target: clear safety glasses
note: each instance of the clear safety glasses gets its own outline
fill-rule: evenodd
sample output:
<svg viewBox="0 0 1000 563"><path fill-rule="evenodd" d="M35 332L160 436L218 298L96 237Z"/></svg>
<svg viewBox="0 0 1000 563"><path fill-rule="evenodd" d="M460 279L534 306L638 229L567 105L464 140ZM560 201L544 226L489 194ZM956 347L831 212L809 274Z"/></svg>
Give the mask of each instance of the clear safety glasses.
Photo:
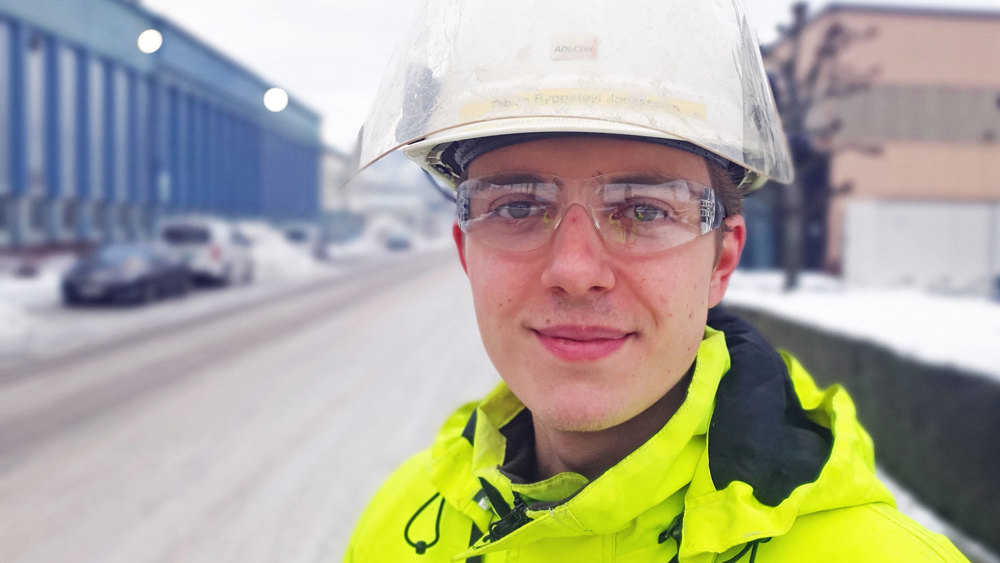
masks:
<svg viewBox="0 0 1000 563"><path fill-rule="evenodd" d="M493 248L509 251L531 251L546 245L572 205L579 204L588 211L596 228L610 249L630 253L650 253L676 247L720 227L724 218L723 207L712 188L689 180L644 173L618 173L583 179L570 179L534 173L506 173L467 180L457 187L457 217L460 228L471 238Z"/></svg>

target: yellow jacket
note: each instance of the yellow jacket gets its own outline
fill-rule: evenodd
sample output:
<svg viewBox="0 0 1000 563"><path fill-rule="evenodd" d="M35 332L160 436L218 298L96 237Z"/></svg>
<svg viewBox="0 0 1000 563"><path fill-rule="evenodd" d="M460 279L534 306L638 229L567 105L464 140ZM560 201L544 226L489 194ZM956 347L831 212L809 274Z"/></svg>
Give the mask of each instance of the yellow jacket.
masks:
<svg viewBox="0 0 1000 563"><path fill-rule="evenodd" d="M730 350L740 339L708 328L699 350L686 400L665 426L646 443L593 481L569 472L538 483L521 483L504 468L508 439L526 419L524 407L502 383L481 402L462 407L448 419L431 449L415 455L394 473L369 504L352 537L345 560L352 563L443 562L658 562L701 563L735 561L780 562L967 561L945 537L930 533L896 510L890 492L875 478L872 441L856 419L853 402L839 385L821 391L794 358L772 359L788 369L767 369L769 349L745 345L739 362L766 368L730 371Z"/></svg>

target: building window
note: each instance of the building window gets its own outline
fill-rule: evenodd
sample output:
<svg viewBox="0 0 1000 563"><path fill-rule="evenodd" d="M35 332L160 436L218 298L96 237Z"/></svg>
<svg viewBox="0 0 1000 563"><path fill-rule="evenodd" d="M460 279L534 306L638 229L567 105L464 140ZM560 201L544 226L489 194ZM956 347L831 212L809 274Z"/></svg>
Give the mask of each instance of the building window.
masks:
<svg viewBox="0 0 1000 563"><path fill-rule="evenodd" d="M79 203L74 200L63 202L62 211L62 224L65 229L71 231L75 229L77 222L77 216Z"/></svg>
<svg viewBox="0 0 1000 563"><path fill-rule="evenodd" d="M148 234L153 232L154 224L154 215L153 208L148 205L141 208L141 227L144 233Z"/></svg>
<svg viewBox="0 0 1000 563"><path fill-rule="evenodd" d="M76 111L77 89L76 56L72 48L60 47L58 61L60 79L59 106L60 128L61 133L59 149L60 153L62 178L61 177L62 195L71 196L75 194L77 183L77 156L76 152L77 140L77 118Z"/></svg>
<svg viewBox="0 0 1000 563"><path fill-rule="evenodd" d="M93 202L93 214L92 212L93 222L97 229L102 231L105 229L107 222L107 217L105 209L106 205L102 202Z"/></svg>
<svg viewBox="0 0 1000 563"><path fill-rule="evenodd" d="M45 58L46 44L44 36L38 33L31 33L29 37L25 68L26 74L26 93L25 98L27 122L26 141L28 172L28 180L27 193L33 195L43 194L46 177L44 156L45 138Z"/></svg>
<svg viewBox="0 0 1000 563"><path fill-rule="evenodd" d="M28 200L28 210L29 228L33 231L38 231L44 229L45 225L46 206L44 200L39 198L32 198Z"/></svg>
<svg viewBox="0 0 1000 563"><path fill-rule="evenodd" d="M10 177L10 137L11 133L10 114L10 51L11 32L6 20L0 19L0 195L11 192Z"/></svg>
<svg viewBox="0 0 1000 563"><path fill-rule="evenodd" d="M89 182L91 193L90 198L98 198L104 195L104 177L103 91L103 75L100 61L91 58L88 62L89 80L89 99L90 105L88 109L89 127L89 142L88 146L90 175Z"/></svg>
<svg viewBox="0 0 1000 563"><path fill-rule="evenodd" d="M1 194L0 195L0 234L9 231L11 223L10 219L11 203L11 197Z"/></svg>
<svg viewBox="0 0 1000 563"><path fill-rule="evenodd" d="M108 70L112 75L112 82L114 90L113 126L114 130L114 160L113 170L109 171L109 181L116 198L126 198L129 190L127 174L128 154L129 144L135 141L128 138L128 115L129 93L126 73L120 68L112 65Z"/></svg>
<svg viewBox="0 0 1000 563"><path fill-rule="evenodd" d="M121 228L127 227L130 223L130 205L126 203L119 203L116 210L117 212L117 223Z"/></svg>

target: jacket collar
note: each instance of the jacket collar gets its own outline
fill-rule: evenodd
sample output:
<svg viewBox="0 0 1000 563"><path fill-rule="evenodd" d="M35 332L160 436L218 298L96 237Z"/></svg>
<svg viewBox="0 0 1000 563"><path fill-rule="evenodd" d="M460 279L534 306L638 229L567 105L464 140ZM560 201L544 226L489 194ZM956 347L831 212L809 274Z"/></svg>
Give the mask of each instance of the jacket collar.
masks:
<svg viewBox="0 0 1000 563"><path fill-rule="evenodd" d="M737 436L745 426L740 420L756 408L743 393L761 381L722 379L731 366L726 335L708 327L698 352L686 400L658 433L616 465L591 482L576 474L561 474L540 483L516 485L500 470L507 447L503 429L525 408L503 383L476 406L463 408L448 420L433 448L428 474L450 504L471 518L482 531L498 518L485 496L483 481L498 493L509 508L514 505L514 492L531 498L548 500L553 495L568 494L561 502L533 504L525 511L531 520L496 541L481 541L455 558L460 559L534 542L543 538L615 533L652 514L663 519L663 529L682 509L684 513L680 560L692 562L706 560L736 545L786 533L799 514L875 501L892 502L890 494L875 480L870 439L855 419L853 403L837 385L822 393L794 360L786 357L789 373L770 385L771 392L790 393L807 419L830 427L835 438L831 449L828 443L809 483L809 471L800 471L793 483L767 483L769 472L739 461L759 457L759 443ZM710 429L727 447L713 457L708 446ZM737 416L716 416L716 400L731 415L736 404ZM787 417L778 416L773 423L785 426ZM750 448L737 456L731 448ZM740 415L739 404L751 406Z"/></svg>
<svg viewBox="0 0 1000 563"><path fill-rule="evenodd" d="M482 544L458 557L466 557L531 542L546 537L613 533L630 525L638 515L659 504L689 484L705 450L705 440L712 414L715 393L729 360L723 334L708 328L700 347L686 398L672 418L648 441L592 482L576 474L561 474L540 483L525 486L513 484L500 469L506 449L506 438L501 430L525 408L504 384L499 385L477 407L474 415L464 421L450 420L434 447L430 475L436 486L453 505L474 520L482 531L496 518L483 498L478 478L484 479L498 491L509 506L514 505L514 491L538 498L553 490L568 490L577 485L586 485L563 502L531 505L526 512L532 521L497 541ZM637 491L624 497L623 491ZM455 432L460 424L465 432Z"/></svg>

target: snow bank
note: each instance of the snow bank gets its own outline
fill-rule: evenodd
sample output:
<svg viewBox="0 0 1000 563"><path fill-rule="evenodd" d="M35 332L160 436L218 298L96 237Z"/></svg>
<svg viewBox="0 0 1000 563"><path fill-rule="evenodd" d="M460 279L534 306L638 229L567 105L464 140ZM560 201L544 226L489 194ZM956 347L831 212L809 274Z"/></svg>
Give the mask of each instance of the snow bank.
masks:
<svg viewBox="0 0 1000 563"><path fill-rule="evenodd" d="M60 282L63 274L76 260L75 256L67 254L55 256L45 260L39 267L38 273L31 277L15 277L8 275L0 275L0 304L15 305L24 308L33 309L53 306L60 302Z"/></svg>
<svg viewBox="0 0 1000 563"><path fill-rule="evenodd" d="M782 291L782 274L775 272L758 273L738 271L733 276L724 302L765 311L779 317L804 323L833 332L878 343L906 356L930 363L952 365L974 371L1000 377L1000 303L979 297L931 294L914 289L858 289L846 287L839 279L818 275L804 275L800 289L790 292Z"/></svg>
<svg viewBox="0 0 1000 563"><path fill-rule="evenodd" d="M287 239L282 232L266 223L253 221L255 222L240 222L239 229L252 240L252 249L255 265L255 276L260 280L293 279L313 277L330 271L329 267L318 262L307 249L294 244Z"/></svg>
<svg viewBox="0 0 1000 563"><path fill-rule="evenodd" d="M33 322L31 316L20 307L0 301L0 355L4 354L15 353L24 348L27 344L33 328Z"/></svg>

